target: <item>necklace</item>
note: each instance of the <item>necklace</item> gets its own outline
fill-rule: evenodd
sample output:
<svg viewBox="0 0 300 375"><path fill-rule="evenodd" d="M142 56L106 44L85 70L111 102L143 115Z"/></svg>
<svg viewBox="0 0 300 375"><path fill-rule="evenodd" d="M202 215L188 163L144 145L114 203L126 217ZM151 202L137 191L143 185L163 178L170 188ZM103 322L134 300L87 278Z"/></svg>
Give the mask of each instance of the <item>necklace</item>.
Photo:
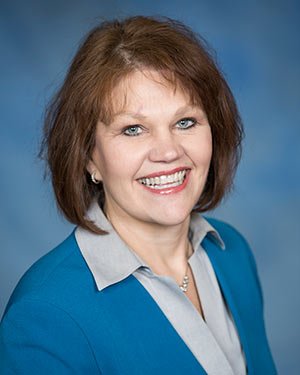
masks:
<svg viewBox="0 0 300 375"><path fill-rule="evenodd" d="M186 273L184 277L181 286L180 284L180 288L185 294L187 291L189 280L189 278L187 274L187 270ZM188 266L187 269L188 271Z"/></svg>
<svg viewBox="0 0 300 375"><path fill-rule="evenodd" d="M182 284L180 285L179 285L181 290L185 293L187 292L188 284L189 284L188 267L189 267L188 260L187 261L187 266L185 274L183 278ZM188 243L187 256L188 258L189 253L190 245L189 241Z"/></svg>

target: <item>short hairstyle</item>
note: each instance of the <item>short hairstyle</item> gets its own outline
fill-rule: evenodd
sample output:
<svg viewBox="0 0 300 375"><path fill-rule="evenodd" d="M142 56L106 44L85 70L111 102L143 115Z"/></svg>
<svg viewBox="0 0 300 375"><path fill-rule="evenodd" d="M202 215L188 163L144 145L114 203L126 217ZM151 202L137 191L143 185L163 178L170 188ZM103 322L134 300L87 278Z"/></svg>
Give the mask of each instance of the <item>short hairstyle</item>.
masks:
<svg viewBox="0 0 300 375"><path fill-rule="evenodd" d="M43 138L39 156L47 162L58 206L69 221L94 233L105 234L95 223L87 220L85 214L92 200L97 198L101 206L105 200L102 182L98 185L93 184L86 168L95 145L96 126L99 120L109 124L112 113L112 91L119 81L138 69L151 69L159 72L176 87L178 83L190 97L192 102L201 106L205 112L212 130L213 150L212 157L206 183L195 209L199 213L215 208L232 188L233 178L240 158L243 127L233 95L216 63L215 54L204 39L179 21L164 17L154 17L137 16L120 20L104 21L89 32L76 54L61 87L46 109Z"/></svg>

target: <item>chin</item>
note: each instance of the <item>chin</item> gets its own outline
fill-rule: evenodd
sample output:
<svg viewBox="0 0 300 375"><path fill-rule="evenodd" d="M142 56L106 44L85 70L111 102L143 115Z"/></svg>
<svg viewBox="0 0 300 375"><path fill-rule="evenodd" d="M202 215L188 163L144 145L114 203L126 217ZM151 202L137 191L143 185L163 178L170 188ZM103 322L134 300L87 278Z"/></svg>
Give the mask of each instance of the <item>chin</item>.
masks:
<svg viewBox="0 0 300 375"><path fill-rule="evenodd" d="M190 210L190 211L185 208L184 210L176 210L172 209L166 210L160 213L157 213L153 218L156 223L160 225L167 226L172 226L182 224L190 215L192 210Z"/></svg>

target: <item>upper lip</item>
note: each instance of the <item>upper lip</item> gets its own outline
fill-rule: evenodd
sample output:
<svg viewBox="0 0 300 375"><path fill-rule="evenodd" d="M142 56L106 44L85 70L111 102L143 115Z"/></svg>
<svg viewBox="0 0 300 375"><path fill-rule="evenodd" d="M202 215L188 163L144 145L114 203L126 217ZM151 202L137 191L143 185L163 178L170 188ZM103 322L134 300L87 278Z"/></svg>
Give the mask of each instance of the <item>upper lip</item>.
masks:
<svg viewBox="0 0 300 375"><path fill-rule="evenodd" d="M183 170L188 170L191 168L185 167L178 167L168 171L163 171L155 172L151 174L143 176L138 179L146 178L150 178L159 177L165 175L170 175Z"/></svg>

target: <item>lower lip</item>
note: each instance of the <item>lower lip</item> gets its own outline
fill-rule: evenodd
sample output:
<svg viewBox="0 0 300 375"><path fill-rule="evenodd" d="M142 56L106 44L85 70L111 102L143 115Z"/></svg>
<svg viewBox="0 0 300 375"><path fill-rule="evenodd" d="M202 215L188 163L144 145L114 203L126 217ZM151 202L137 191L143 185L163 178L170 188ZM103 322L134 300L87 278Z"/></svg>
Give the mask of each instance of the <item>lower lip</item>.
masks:
<svg viewBox="0 0 300 375"><path fill-rule="evenodd" d="M141 185L146 189L152 193L162 195L166 195L175 194L180 192L186 188L189 178L190 171L187 171L186 174L185 179L183 183L177 186L169 188L163 189L153 189L142 184Z"/></svg>

